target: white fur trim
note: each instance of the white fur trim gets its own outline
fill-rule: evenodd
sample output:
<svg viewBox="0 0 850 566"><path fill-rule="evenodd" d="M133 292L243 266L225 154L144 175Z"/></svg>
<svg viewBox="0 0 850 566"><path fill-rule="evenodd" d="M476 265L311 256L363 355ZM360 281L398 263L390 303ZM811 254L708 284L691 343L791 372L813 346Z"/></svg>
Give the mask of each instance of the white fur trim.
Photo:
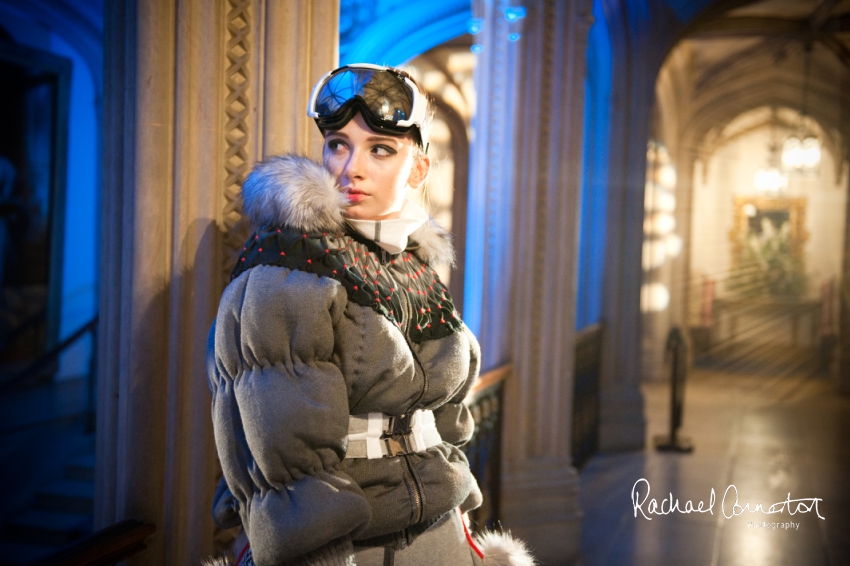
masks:
<svg viewBox="0 0 850 566"><path fill-rule="evenodd" d="M320 164L306 157L292 154L285 154L268 158L256 165L243 184L242 195L244 210L254 227L280 225L310 232L339 231L344 228L344 211L349 202L340 191L334 177ZM453 264L454 256L450 235L431 218L409 236L419 245L415 252L422 260L432 264Z"/></svg>
<svg viewBox="0 0 850 566"><path fill-rule="evenodd" d="M535 566L536 562L523 541L515 538L508 532L485 531L474 535L474 540L484 553L484 566Z"/></svg>
<svg viewBox="0 0 850 566"><path fill-rule="evenodd" d="M242 195L245 211L255 226L281 224L308 231L340 230L343 225L342 210L349 204L343 194L338 190L336 181L324 167L306 157L295 155L282 155L267 158L256 166L243 184Z"/></svg>
<svg viewBox="0 0 850 566"><path fill-rule="evenodd" d="M451 235L442 228L433 218L429 217L427 221L410 235L410 239L418 243L419 247L418 254L422 260L432 264L443 264L454 265L454 252L451 240Z"/></svg>

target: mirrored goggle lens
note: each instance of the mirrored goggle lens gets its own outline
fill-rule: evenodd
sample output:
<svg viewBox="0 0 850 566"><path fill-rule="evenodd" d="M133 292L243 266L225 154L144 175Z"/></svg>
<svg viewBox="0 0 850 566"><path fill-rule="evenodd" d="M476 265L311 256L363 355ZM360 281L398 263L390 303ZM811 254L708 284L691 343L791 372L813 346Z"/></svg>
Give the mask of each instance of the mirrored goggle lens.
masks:
<svg viewBox="0 0 850 566"><path fill-rule="evenodd" d="M319 91L316 102L316 110L320 118L330 118L348 102L356 97L360 97L374 118L395 124L402 120L408 120L412 114L413 96L409 86L401 79L390 72L362 69L346 69L328 79Z"/></svg>

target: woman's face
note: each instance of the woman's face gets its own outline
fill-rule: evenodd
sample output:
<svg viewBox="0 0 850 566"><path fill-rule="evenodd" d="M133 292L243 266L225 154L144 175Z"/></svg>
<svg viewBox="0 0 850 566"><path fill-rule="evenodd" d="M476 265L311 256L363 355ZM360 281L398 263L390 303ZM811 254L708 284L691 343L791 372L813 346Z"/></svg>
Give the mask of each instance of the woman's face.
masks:
<svg viewBox="0 0 850 566"><path fill-rule="evenodd" d="M425 179L430 164L426 155L416 159L416 144L410 136L392 136L372 131L358 112L342 129L325 132L323 151L323 163L337 179L340 187L350 203L345 212L349 218L365 220L384 220L398 217L404 200L407 187L418 187Z"/></svg>

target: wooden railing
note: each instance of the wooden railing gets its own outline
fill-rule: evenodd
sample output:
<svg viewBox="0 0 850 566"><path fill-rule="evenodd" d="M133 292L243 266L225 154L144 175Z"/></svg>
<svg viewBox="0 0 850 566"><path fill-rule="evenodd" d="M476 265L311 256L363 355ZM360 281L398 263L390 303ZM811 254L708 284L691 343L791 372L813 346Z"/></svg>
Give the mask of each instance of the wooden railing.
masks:
<svg viewBox="0 0 850 566"><path fill-rule="evenodd" d="M469 514L476 528L492 527L497 526L500 516L501 450L503 412L503 391L505 381L513 368L509 364L482 375L469 395L467 401L476 423L475 431L469 443L462 447L469 461L471 470L478 482L485 500L481 507ZM575 350L573 413L572 418L572 444L571 449L573 465L580 469L598 449L599 409L599 389L603 331L602 324L596 324L579 332L576 337Z"/></svg>
<svg viewBox="0 0 850 566"><path fill-rule="evenodd" d="M98 320L97 315L49 351L45 353L26 367L9 376L0 376L0 396L5 396L21 384L45 371L50 365L56 362L65 351L88 333L92 333L94 338L92 343L96 345L96 332ZM93 353L92 358L97 358Z"/></svg>
<svg viewBox="0 0 850 566"><path fill-rule="evenodd" d="M154 533L156 529L154 525L135 520L125 520L110 526L72 544L48 558L37 562L35 566L110 566L127 559L140 552L146 548L146 539Z"/></svg>
<svg viewBox="0 0 850 566"><path fill-rule="evenodd" d="M486 373L481 376L467 398L467 402L475 421L475 430L472 438L462 449L468 458L471 470L477 481L484 497L483 505L470 513L470 518L476 529L495 528L499 520L501 469L501 452L503 389L504 383L511 370L511 365L506 365Z"/></svg>

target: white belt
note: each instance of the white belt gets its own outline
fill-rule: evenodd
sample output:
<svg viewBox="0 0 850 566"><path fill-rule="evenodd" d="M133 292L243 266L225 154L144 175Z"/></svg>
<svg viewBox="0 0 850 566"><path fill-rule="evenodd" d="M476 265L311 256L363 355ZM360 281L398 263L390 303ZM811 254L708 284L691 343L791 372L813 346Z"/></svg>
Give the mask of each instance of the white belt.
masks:
<svg viewBox="0 0 850 566"><path fill-rule="evenodd" d="M349 419L347 458L362 458L375 459L419 452L443 443L436 426L433 412L429 410L417 410L410 414L396 417L377 412L360 415L351 415Z"/></svg>

